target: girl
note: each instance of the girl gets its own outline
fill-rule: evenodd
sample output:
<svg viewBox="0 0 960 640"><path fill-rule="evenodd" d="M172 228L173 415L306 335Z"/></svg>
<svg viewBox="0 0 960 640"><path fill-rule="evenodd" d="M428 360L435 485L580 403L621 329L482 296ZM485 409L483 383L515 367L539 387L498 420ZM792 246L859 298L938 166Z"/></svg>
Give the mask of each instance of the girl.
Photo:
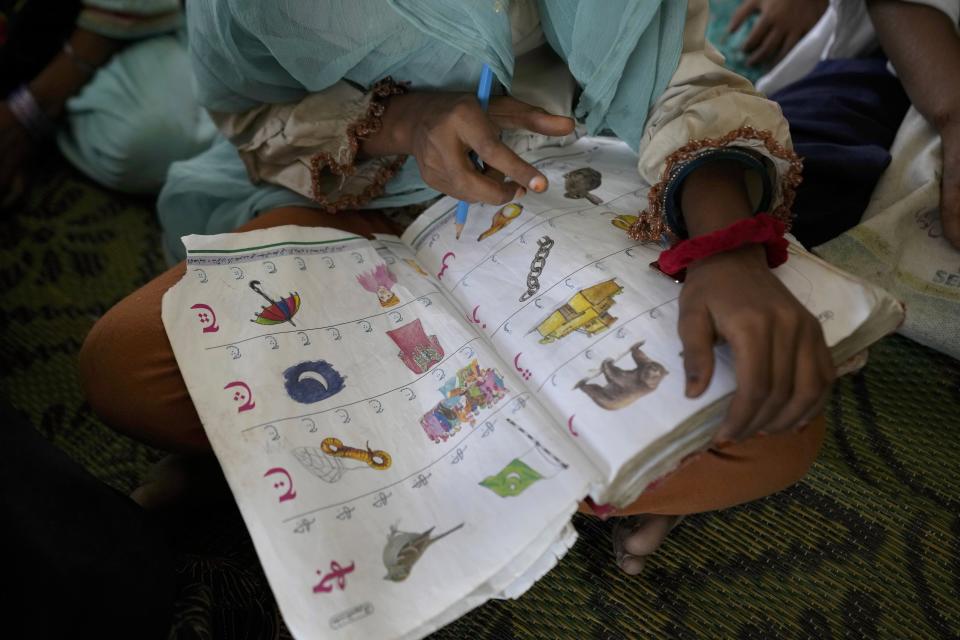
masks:
<svg viewBox="0 0 960 640"><path fill-rule="evenodd" d="M707 0L506 1L294 0L280 4L246 0L223 0L188 4L192 56L201 99L225 137L204 154L172 168L158 206L168 252L179 259L184 253L179 236L291 224L334 227L357 233L390 232L391 224L376 209L428 199L439 191L472 202L505 203L527 190L549 189L546 178L515 152L562 142L574 133L575 119L590 133L611 132L639 151L638 180L649 189L649 206L629 233L638 240L683 239L719 232L762 211L787 221L800 167L779 108L753 91L748 82L722 68L722 60L705 41ZM725 507L764 496L799 480L814 460L825 430L819 415L835 373L818 323L770 272L762 244L743 244L736 249L703 257L689 267L681 295L679 333L683 342L688 396L699 396L711 381L714 343L725 339L734 352L738 388L713 448L688 463L623 511L614 540L618 561L625 572L637 574L680 515ZM161 295L185 273L183 262L118 304L92 329L81 355L81 370L90 402L109 425L171 451L204 451L210 448L178 371L160 319ZM504 89L485 114L471 95L484 61L490 65ZM467 159L473 149L492 171L481 174Z"/></svg>

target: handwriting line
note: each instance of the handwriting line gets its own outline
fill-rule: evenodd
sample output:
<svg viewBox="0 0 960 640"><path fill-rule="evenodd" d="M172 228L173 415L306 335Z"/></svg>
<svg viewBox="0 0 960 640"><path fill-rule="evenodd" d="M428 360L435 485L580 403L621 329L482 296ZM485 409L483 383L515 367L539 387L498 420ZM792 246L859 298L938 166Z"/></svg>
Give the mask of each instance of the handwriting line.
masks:
<svg viewBox="0 0 960 640"><path fill-rule="evenodd" d="M566 210L562 213L549 217L544 217L540 214L524 223L509 236L505 238L495 247L488 252L471 268L463 274L449 290L451 293L470 275L481 266L492 256L497 255L516 242L525 234L543 225L567 216L580 214L593 209L610 206L619 200L633 194L632 190L599 205L593 205L586 207L579 207L572 210Z"/></svg>
<svg viewBox="0 0 960 640"><path fill-rule="evenodd" d="M394 487L405 482L431 468L446 458L458 448L477 431L479 427L475 426L455 443L454 443L441 455L426 465L412 472L399 480L345 500L309 510L287 518L281 522L286 523L321 511L345 505ZM516 400L531 395L528 390L514 395L502 402L500 406L482 419L484 423L507 407ZM479 416L477 420L478 425L482 422Z"/></svg>
<svg viewBox="0 0 960 640"><path fill-rule="evenodd" d="M603 256L596 260L585 264L579 268L559 279L552 285L548 287L525 303L501 322L491 334L491 337L497 334L504 325L521 312L528 306L551 291L553 289L583 270L600 262L618 254L625 253L630 250L642 247L642 244L636 244Z"/></svg>
<svg viewBox="0 0 960 640"><path fill-rule="evenodd" d="M616 330L625 327L637 319L671 303L679 299L679 297L675 297L643 311L618 325L611 326L602 336L589 344L566 360L547 375L542 383L536 388L539 392L553 376L573 360L611 336L616 334Z"/></svg>
<svg viewBox="0 0 960 640"><path fill-rule="evenodd" d="M370 401L411 386L425 378L432 375L433 371L440 367L460 352L463 348L480 339L480 337L475 337L459 346L445 358L436 365L415 379L407 383L385 391L381 393L321 410L300 415L286 417L250 426L240 431L243 433L268 426L283 422L321 415L341 409Z"/></svg>
<svg viewBox="0 0 960 640"><path fill-rule="evenodd" d="M332 324L316 327L269 332L246 338L244 338L223 344L206 347L205 350L221 349L270 336L306 332L314 332L358 323L382 316L388 315L413 304L421 299L426 298L440 294L439 290L425 293L395 308L375 314Z"/></svg>

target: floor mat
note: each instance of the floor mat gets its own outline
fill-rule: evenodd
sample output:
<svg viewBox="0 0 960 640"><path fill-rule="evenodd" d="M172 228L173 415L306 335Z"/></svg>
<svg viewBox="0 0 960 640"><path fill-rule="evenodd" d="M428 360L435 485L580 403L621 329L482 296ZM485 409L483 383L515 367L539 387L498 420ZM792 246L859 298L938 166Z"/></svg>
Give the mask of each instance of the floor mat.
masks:
<svg viewBox="0 0 960 640"><path fill-rule="evenodd" d="M610 525L578 515L579 542L559 566L517 601L491 602L435 634L436 638L510 639L515 638L958 638L960 627L960 363L896 336L875 347L865 372L839 381L828 410L829 436L821 456L805 481L770 498L731 510L687 518L638 578L622 576L610 560ZM77 351L91 325L110 306L164 268L151 201L118 196L100 189L56 162L41 175L19 211L0 214L0 234L8 245L0 256L0 285L3 289L0 394L29 415L37 429L103 481L127 493L161 454L103 427L84 402L76 374ZM171 638L286 638L286 632L239 516L232 506L221 511L184 515L169 525L176 535L180 592Z"/></svg>

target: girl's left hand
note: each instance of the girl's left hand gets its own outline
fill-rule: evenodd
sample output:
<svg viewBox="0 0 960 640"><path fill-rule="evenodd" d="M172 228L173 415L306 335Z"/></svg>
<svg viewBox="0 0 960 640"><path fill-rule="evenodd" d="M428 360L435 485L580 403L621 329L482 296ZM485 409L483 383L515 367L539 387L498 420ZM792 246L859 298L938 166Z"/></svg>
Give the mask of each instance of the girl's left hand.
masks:
<svg viewBox="0 0 960 640"><path fill-rule="evenodd" d="M759 433L773 433L802 426L818 415L822 410L835 375L835 369L818 322L768 268L764 247L752 245L733 251L714 255L690 265L680 296L679 334L682 342L688 397L697 397L707 389L714 370L714 344L725 339L733 352L737 388L724 421L717 433L715 442L740 441Z"/></svg>

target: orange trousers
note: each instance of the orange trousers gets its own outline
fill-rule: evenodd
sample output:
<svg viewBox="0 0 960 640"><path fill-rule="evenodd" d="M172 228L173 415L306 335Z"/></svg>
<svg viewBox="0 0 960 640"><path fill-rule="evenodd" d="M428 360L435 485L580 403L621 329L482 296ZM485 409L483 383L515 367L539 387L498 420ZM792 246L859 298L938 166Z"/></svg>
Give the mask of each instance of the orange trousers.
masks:
<svg viewBox="0 0 960 640"><path fill-rule="evenodd" d="M120 432L157 447L171 451L210 451L210 446L178 368L161 319L161 296L185 274L185 264L181 262L117 304L97 322L87 337L80 354L81 379L90 405L106 424ZM645 492L635 503L613 515L641 513L680 515L716 510L757 499L787 487L802 478L815 459L824 437L825 422L821 416L799 433L788 432L756 438L696 455ZM241 227L241 231L288 225L333 227L358 234L396 233L388 219L376 212L342 212L334 215L303 207L288 207L267 212Z"/></svg>

